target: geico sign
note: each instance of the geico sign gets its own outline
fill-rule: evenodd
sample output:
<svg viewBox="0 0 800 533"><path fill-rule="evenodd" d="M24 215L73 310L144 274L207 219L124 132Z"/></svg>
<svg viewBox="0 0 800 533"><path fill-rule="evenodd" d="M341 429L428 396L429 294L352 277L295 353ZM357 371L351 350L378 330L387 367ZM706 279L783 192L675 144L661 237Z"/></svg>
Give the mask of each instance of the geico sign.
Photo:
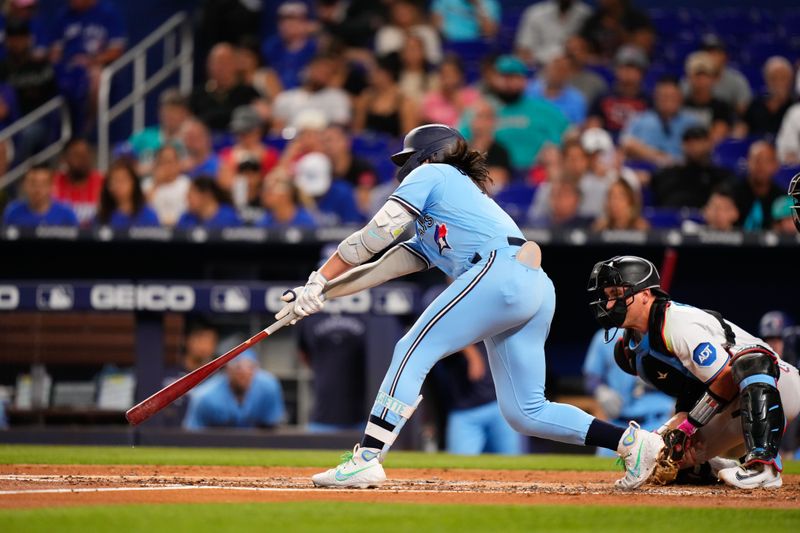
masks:
<svg viewBox="0 0 800 533"><path fill-rule="evenodd" d="M90 295L91 307L97 310L133 310L156 311L188 311L194 308L195 302L195 293L192 287L183 285L108 285L100 284L92 287Z"/></svg>
<svg viewBox="0 0 800 533"><path fill-rule="evenodd" d="M8 285L0 285L0 310L12 310L17 308L19 304L20 296L19 290L16 286Z"/></svg>
<svg viewBox="0 0 800 533"><path fill-rule="evenodd" d="M340 297L325 303L324 311L331 313L348 313L357 314L366 313L370 311L372 307L372 299L369 291L365 290L356 294ZM268 312L277 312L286 304L280 299L283 294L290 287L280 287L276 286L269 289L265 292L265 306Z"/></svg>

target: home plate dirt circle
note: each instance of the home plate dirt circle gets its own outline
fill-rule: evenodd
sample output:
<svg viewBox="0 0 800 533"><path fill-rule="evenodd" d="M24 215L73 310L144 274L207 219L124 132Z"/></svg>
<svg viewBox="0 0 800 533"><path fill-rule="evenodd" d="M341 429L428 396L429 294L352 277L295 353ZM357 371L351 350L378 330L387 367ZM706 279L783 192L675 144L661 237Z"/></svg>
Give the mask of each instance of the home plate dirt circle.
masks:
<svg viewBox="0 0 800 533"><path fill-rule="evenodd" d="M613 488L613 482L620 474L612 472L542 471L507 471L448 469L386 469L391 480L377 490L315 489L308 478L319 468L256 467L97 465L1 465L0 470L0 508L20 508L83 505L155 503L266 502L317 500L426 503L497 504L647 505L670 506L797 509L800 504L800 475L784 476L784 487L779 490L740 491L722 486L678 486L664 487L647 485L634 492L624 492Z"/></svg>

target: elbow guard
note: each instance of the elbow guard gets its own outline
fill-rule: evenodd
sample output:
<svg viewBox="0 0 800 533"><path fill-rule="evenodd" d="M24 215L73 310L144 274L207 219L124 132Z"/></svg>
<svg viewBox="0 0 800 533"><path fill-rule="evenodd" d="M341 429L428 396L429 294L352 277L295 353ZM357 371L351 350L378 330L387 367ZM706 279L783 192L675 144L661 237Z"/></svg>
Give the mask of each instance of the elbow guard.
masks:
<svg viewBox="0 0 800 533"><path fill-rule="evenodd" d="M407 226L413 219L412 215L396 202L390 200L382 207L364 228L352 234L340 243L337 250L342 260L354 267L362 264L391 245L397 237L401 235Z"/></svg>

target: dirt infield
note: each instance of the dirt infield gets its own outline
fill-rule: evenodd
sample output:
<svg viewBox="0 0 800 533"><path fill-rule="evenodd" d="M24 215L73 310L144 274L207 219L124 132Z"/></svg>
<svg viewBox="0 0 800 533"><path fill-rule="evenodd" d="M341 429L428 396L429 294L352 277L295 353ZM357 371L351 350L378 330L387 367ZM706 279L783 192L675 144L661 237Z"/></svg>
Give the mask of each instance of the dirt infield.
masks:
<svg viewBox="0 0 800 533"><path fill-rule="evenodd" d="M24 508L58 506L147 503L264 502L312 500L427 503L502 504L642 505L751 508L799 508L800 504L800 475L784 476L784 488L778 491L761 490L749 492L730 489L720 485L707 487L677 486L668 487L646 486L633 494L613 489L613 480L620 475L612 472L501 471L444 469L387 469L391 480L379 490L314 489L308 478L317 468L176 466L99 466L1 465L0 470L0 508Z"/></svg>

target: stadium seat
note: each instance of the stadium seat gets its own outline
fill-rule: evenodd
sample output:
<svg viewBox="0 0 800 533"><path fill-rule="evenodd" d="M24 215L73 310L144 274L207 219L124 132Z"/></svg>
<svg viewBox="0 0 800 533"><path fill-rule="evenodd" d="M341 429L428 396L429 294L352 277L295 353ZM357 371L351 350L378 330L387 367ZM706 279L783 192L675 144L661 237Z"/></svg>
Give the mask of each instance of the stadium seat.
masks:
<svg viewBox="0 0 800 533"><path fill-rule="evenodd" d="M776 175L775 174L774 180L781 189L787 190L790 182L793 177L800 172L800 165L796 166L785 166L781 167Z"/></svg>
<svg viewBox="0 0 800 533"><path fill-rule="evenodd" d="M680 209L672 208L644 207L642 211L643 217L648 221L652 228L679 228L683 220Z"/></svg>
<svg viewBox="0 0 800 533"><path fill-rule="evenodd" d="M738 174L742 172L746 165L747 154L750 146L756 139L751 138L739 139L729 138L721 141L714 149L712 157L715 163L720 166L730 169Z"/></svg>
<svg viewBox="0 0 800 533"><path fill-rule="evenodd" d="M268 135L263 138L264 144L273 148L279 152L283 151L288 143L288 141L281 136L275 135Z"/></svg>
<svg viewBox="0 0 800 533"><path fill-rule="evenodd" d="M525 223L528 210L533 200L536 189L534 186L524 183L512 183L496 195L494 199L517 223Z"/></svg>
<svg viewBox="0 0 800 533"><path fill-rule="evenodd" d="M373 166L378 174L380 181L383 182L390 180L394 176L395 168L394 164L390 161L390 156L401 148L399 141L385 135L367 134L361 134L353 138L352 149L354 155L370 162Z"/></svg>
<svg viewBox="0 0 800 533"><path fill-rule="evenodd" d="M474 83L480 78L480 61L487 55L492 53L493 45L490 41L479 40L477 41L451 42L444 43L444 51L447 53L452 53L458 56L461 60L464 66L466 79L468 83Z"/></svg>

